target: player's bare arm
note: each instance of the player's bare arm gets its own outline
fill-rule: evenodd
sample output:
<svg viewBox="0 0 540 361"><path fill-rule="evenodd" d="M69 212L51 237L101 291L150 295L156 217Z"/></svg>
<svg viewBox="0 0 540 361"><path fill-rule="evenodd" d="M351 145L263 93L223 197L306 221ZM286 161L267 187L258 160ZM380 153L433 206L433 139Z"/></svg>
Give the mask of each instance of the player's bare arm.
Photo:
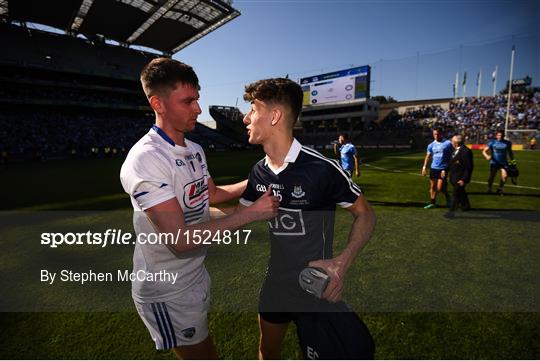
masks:
<svg viewBox="0 0 540 361"><path fill-rule="evenodd" d="M216 186L212 178L208 178L208 183L209 199L210 205L214 205L233 200L239 198L244 191L246 187L247 183L247 179L237 183L228 185L224 185Z"/></svg>
<svg viewBox="0 0 540 361"><path fill-rule="evenodd" d="M422 168L422 176L426 176L427 172L427 165L429 161L431 158L431 153L427 153L424 159L423 165Z"/></svg>
<svg viewBox="0 0 540 361"><path fill-rule="evenodd" d="M176 234L181 230L178 242L166 245L175 252L183 252L192 250L205 245L190 243L185 235L196 230L208 230L213 233L220 231L230 230L234 230L246 225L254 221L272 219L277 215L277 210L279 206L279 199L267 192L250 206L239 210L239 211L221 218L202 223L191 225L186 225L181 207L176 198L168 200L146 210L146 213L153 224L157 232L161 233Z"/></svg>
<svg viewBox="0 0 540 361"><path fill-rule="evenodd" d="M310 262L308 266L322 268L330 277L330 282L322 296L329 301L333 302L337 302L341 300L344 286L344 279L347 272L361 250L367 243L371 237L376 223L376 216L373 209L361 194L352 206L345 208L354 216L354 221L350 231L346 248L339 255L332 259L326 260L318 260Z"/></svg>
<svg viewBox="0 0 540 361"><path fill-rule="evenodd" d="M355 167L355 176L359 177L359 161L357 156L355 155L353 155Z"/></svg>
<svg viewBox="0 0 540 361"><path fill-rule="evenodd" d="M484 147L484 150L483 148L482 153L486 160L491 160L491 158L490 151L488 147Z"/></svg>

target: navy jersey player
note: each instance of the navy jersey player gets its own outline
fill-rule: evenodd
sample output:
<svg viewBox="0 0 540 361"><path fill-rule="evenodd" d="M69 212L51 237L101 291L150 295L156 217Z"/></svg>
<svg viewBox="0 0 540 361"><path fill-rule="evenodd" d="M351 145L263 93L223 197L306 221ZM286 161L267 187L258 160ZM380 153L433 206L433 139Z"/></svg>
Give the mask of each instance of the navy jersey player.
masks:
<svg viewBox="0 0 540 361"><path fill-rule="evenodd" d="M427 150L422 169L422 176L426 176L427 172L427 166L430 159L431 159L431 163L429 176L430 180L430 186L429 190L430 196L430 203L423 208L428 209L436 207L436 198L438 191L444 194L446 198L446 202L449 207L450 203L450 199L447 190L447 182L448 168L454 149L451 142L448 140L443 138L441 130L435 128L432 133L433 135L434 141L428 145Z"/></svg>
<svg viewBox="0 0 540 361"><path fill-rule="evenodd" d="M512 148L512 143L509 141L504 139L504 132L500 130L496 132L496 139L490 140L483 150L483 155L490 163L490 174L488 180L488 193L492 193L492 185L498 169L501 173L499 186L497 193L501 195L503 194L503 188L506 182L508 175L506 168L508 167L508 156L512 159L514 159Z"/></svg>
<svg viewBox="0 0 540 361"><path fill-rule="evenodd" d="M371 236L375 223L375 214L363 196L360 189L343 170L337 161L328 159L312 149L301 145L293 136L293 127L301 110L303 93L299 85L288 79L277 78L258 81L246 87L244 98L252 104L244 119L251 144L261 144L267 156L253 167L249 175L247 187L240 200L242 205L249 206L258 199L269 189L281 200L277 216L268 222L271 244L269 264L260 294L259 311L260 338L259 355L260 359L279 358L281 344L289 323L295 320L300 311L321 311L330 310L333 304L341 300L346 272ZM332 278L320 300L303 291L298 284L298 275L307 265L323 269ZM345 249L338 255L333 255L332 249L335 211L337 204L353 214L354 220Z"/></svg>
<svg viewBox="0 0 540 361"><path fill-rule="evenodd" d="M265 195L251 207L219 219L210 220L209 205L223 202L240 197L245 188L246 181L226 186L216 186L211 178L203 149L197 144L184 138L185 133L192 131L201 112L198 102L199 94L198 78L190 66L168 58L156 58L146 65L141 74L143 89L155 114L155 125L131 149L122 167L120 175L123 187L130 196L134 210L133 221L137 235L161 233L177 235L179 230L183 237L196 230L208 230L212 232L238 228L252 221L272 218L277 211L278 202L276 197ZM179 237L178 242L165 244L136 243L133 257L133 271L164 272L176 275L176 282L132 281L132 296L137 310L155 343L157 349L172 349L181 359L217 359L213 343L208 334L207 314L209 302L209 277L203 263L206 253L205 247L191 243L185 238Z"/></svg>

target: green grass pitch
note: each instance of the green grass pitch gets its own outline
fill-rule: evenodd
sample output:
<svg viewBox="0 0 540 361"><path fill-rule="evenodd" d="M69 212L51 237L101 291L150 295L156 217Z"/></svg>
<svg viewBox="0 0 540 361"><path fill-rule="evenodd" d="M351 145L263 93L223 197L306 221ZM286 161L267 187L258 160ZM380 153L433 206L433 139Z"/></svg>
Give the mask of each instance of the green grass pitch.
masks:
<svg viewBox="0 0 540 361"><path fill-rule="evenodd" d="M504 197L485 194L488 164L476 151L473 182L468 186L473 212L457 212L454 219L445 218L444 199L439 199L440 209L423 210L428 198L428 180L419 176L424 152L398 151L362 151L361 177L355 179L376 211L378 219L375 234L347 275L345 300L364 318L376 341L376 358L413 359L538 359L540 355L540 257L540 171L540 152L515 152L521 174L517 187L508 183ZM14 164L0 170L0 186L3 191L0 224L0 285L4 299L9 296L21 305L57 306L48 312L0 312L0 358L155 359L172 359L173 353L157 351L132 305L128 283L111 286L77 286L58 283L50 286L40 284L37 270L45 264L49 267L66 265L76 267L131 268L132 249L128 247L77 247L48 250L39 244L36 234L43 231L83 229L90 224L104 226L108 223L130 229L131 206L118 181L121 159L95 159L91 160L61 160L42 163ZM212 278L212 303L209 324L221 359L252 359L257 357L258 330L255 313L259 286L266 266L268 247L265 223L252 225L253 232L247 245L211 247L206 263ZM218 185L244 179L251 166L264 155L259 151L207 154L211 174ZM338 252L344 245L352 219L344 210L337 210L334 248ZM282 358L301 358L294 329L291 325L284 344ZM101 306L113 304L114 311L104 312ZM28 215L38 217L39 221L23 222ZM92 304L98 305L94 311L80 312ZM82 211L68 219L66 211Z"/></svg>

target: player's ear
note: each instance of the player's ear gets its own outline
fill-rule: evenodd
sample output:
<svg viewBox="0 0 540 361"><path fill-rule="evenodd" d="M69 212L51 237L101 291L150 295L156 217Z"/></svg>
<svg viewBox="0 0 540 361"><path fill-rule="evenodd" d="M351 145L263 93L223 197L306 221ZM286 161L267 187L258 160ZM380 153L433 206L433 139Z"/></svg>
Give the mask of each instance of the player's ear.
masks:
<svg viewBox="0 0 540 361"><path fill-rule="evenodd" d="M279 123L282 119L283 115L283 111L277 107L272 110L272 118L271 125L274 126Z"/></svg>
<svg viewBox="0 0 540 361"><path fill-rule="evenodd" d="M154 95L150 97L149 101L150 105L155 112L159 114L161 114L164 112L164 108L161 100L158 95Z"/></svg>

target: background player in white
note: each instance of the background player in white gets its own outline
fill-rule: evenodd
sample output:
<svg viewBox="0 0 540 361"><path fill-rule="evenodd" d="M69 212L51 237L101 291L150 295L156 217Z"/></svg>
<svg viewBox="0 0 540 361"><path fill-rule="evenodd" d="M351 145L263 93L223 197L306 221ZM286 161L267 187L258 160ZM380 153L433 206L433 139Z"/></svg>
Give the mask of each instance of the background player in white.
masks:
<svg viewBox="0 0 540 361"><path fill-rule="evenodd" d="M447 189L447 184L448 168L454 149L451 142L444 138L440 129L434 129L432 133L433 135L434 141L428 145L427 150L422 169L422 176L426 176L428 163L431 159L430 174L429 172L430 183L430 187L429 191L430 195L430 203L423 208L428 209L436 207L436 197L438 192L445 194L447 206L450 207L450 198Z"/></svg>
<svg viewBox="0 0 540 361"><path fill-rule="evenodd" d="M302 107L302 92L299 85L288 79L264 79L247 86L244 99L251 102L251 109L244 118L249 137L249 144L262 144L266 157L254 166L248 179L248 185L240 201L245 207L260 198L266 188L271 188L282 197L278 217L269 223L271 242L270 260L260 297L259 312L260 339L259 354L260 359L279 359L281 345L289 323L296 320L299 312L309 311L301 307L308 305L320 310L321 303L327 306L341 300L347 271L370 238L375 225L375 214L358 187L340 167L338 162L327 158L307 147L303 147L293 136L293 128ZM301 290L298 284L299 271L307 265L324 269L331 279L321 301ZM336 203L348 210L354 218L345 249L338 256L332 257L333 229Z"/></svg>
<svg viewBox="0 0 540 361"><path fill-rule="evenodd" d="M225 186L216 186L209 174L205 156L201 147L185 138L185 133L193 130L201 110L198 103L199 95L198 77L190 66L168 58L157 58L146 65L141 74L141 81L144 91L155 114L155 124L150 131L137 142L130 151L122 167L120 177L125 191L130 195L134 209L134 227L137 234L161 233L180 234L179 241L165 244L136 244L133 257L134 271L177 273L177 283L136 281L132 282L132 294L138 313L147 327L158 349L172 349L180 359L216 359L217 355L212 341L208 334L207 315L209 300L209 277L203 264L207 248L189 242L185 235L197 230L208 230L212 232L236 229L253 221L270 218L275 215L278 204L277 198L267 194L251 207L215 220L210 220L208 204L216 204L239 197L245 187L246 182Z"/></svg>

